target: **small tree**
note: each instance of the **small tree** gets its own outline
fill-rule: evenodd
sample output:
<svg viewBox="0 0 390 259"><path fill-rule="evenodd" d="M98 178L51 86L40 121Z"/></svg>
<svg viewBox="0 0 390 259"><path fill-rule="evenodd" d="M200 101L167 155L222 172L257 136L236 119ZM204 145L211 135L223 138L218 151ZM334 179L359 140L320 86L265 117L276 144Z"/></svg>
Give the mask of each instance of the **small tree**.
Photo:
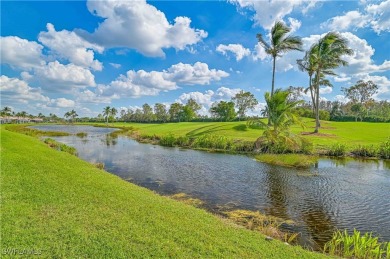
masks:
<svg viewBox="0 0 390 259"><path fill-rule="evenodd" d="M211 113L213 117L219 118L222 121L229 121L233 120L236 116L236 113L234 109L234 104L235 103L231 102L220 101L219 103L215 102L210 109L210 113Z"/></svg>
<svg viewBox="0 0 390 259"><path fill-rule="evenodd" d="M105 117L106 123L107 125L108 123L108 119L111 113L111 108L110 106L106 106L103 110L103 116Z"/></svg>
<svg viewBox="0 0 390 259"><path fill-rule="evenodd" d="M239 119L240 120L245 117L246 112L249 110L253 110L258 103L257 99L255 98L253 94L249 92L244 92L242 89L240 92L235 95L232 99L232 100L235 104L236 109L237 107Z"/></svg>
<svg viewBox="0 0 390 259"><path fill-rule="evenodd" d="M154 112L157 120L164 123L169 119L169 115L168 113L165 105L160 103L156 103L154 107Z"/></svg>
<svg viewBox="0 0 390 259"><path fill-rule="evenodd" d="M153 115L153 110L151 106L149 104L145 103L142 107L143 113L143 121L145 122L149 122L153 121L154 113Z"/></svg>
<svg viewBox="0 0 390 259"><path fill-rule="evenodd" d="M264 129L263 135L257 140L256 145L265 152L277 153L281 153L298 150L300 149L300 143L301 139L291 133L289 128L294 124L298 124L304 127L298 116L293 112L296 107L304 101L289 101L289 91L285 90L277 89L272 96L269 92L265 93L265 98L267 105L265 109L271 123L271 125L267 124L260 120L254 120L247 122L251 125L258 125Z"/></svg>
<svg viewBox="0 0 390 259"><path fill-rule="evenodd" d="M170 117L171 121L176 121L180 122L180 115L183 108L183 105L179 103L175 103L171 104L169 111L168 110Z"/></svg>

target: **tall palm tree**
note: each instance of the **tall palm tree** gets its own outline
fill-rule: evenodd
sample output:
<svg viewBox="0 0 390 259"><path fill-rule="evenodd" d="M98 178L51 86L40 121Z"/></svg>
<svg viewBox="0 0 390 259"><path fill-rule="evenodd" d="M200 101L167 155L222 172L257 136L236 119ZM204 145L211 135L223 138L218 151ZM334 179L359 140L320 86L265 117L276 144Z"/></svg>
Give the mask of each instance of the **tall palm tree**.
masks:
<svg viewBox="0 0 390 259"><path fill-rule="evenodd" d="M111 113L111 108L110 106L106 106L103 110L103 116L105 116L106 122L107 125L108 123L108 119Z"/></svg>
<svg viewBox="0 0 390 259"><path fill-rule="evenodd" d="M277 57L281 57L283 53L290 52L288 51L295 50L302 51L302 42L300 37L288 35L292 28L287 27L283 22L279 21L274 24L271 30L271 40L270 44L265 41L262 34L257 34L257 39L261 46L265 49L266 53L272 56L273 60L273 66L272 83L271 96L273 95L274 91L275 72L276 60Z"/></svg>
<svg viewBox="0 0 390 259"><path fill-rule="evenodd" d="M335 75L333 70L339 67L348 65L347 61L342 58L346 55L353 55L353 50L348 47L347 40L337 33L333 32L329 32L323 37L318 41L320 42L314 44L309 51L313 64L314 69L314 73L315 101L315 112L316 122L315 133L318 133L320 125L319 116L319 90L321 82L325 75Z"/></svg>
<svg viewBox="0 0 390 259"><path fill-rule="evenodd" d="M73 123L74 120L78 115L75 110L72 109L71 111L65 113L64 117L66 118L70 118L71 123Z"/></svg>
<svg viewBox="0 0 390 259"><path fill-rule="evenodd" d="M115 117L118 112L118 110L114 107L112 107L110 111L110 115L114 117Z"/></svg>

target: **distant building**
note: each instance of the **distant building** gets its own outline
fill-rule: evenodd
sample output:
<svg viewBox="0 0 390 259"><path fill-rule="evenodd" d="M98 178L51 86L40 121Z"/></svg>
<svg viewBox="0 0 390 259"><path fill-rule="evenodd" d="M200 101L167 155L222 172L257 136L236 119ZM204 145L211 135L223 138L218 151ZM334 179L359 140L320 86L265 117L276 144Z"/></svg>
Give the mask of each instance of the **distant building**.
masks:
<svg viewBox="0 0 390 259"><path fill-rule="evenodd" d="M39 123L43 122L43 119L41 118L31 118L27 117L9 116L0 116L0 123L3 124L14 123L18 124L27 123Z"/></svg>

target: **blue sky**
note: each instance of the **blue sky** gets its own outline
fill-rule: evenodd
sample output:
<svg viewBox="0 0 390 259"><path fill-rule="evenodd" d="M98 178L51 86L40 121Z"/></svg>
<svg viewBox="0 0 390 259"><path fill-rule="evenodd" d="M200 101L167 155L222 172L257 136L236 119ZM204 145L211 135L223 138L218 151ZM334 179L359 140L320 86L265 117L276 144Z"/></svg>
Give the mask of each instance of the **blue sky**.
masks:
<svg viewBox="0 0 390 259"><path fill-rule="evenodd" d="M339 89L355 84L357 80L373 80L380 88L375 98L379 100L390 100L390 1L254 1L233 0L225 1L70 1L66 2L54 1L33 2L1 1L1 107L10 106L16 111L24 110L30 113L55 113L60 116L74 108L80 116L96 116L107 105L120 109L141 107L144 103L152 104L159 102L169 104L176 101L184 103L191 97L203 105L201 113L206 114L211 104L216 101L229 99L242 89L253 93L261 103L253 113L259 113L264 101L263 94L271 88L271 61L257 42L256 33L267 35L275 20L282 20L292 28L292 34L302 37L306 50L322 35L330 31L338 31L347 39L355 54L347 59L351 66L335 70L338 75L330 78L334 86L321 89L321 95L323 99L346 101ZM307 75L297 70L296 59L303 57L304 53L296 51L286 54L277 61L276 87L307 86Z"/></svg>

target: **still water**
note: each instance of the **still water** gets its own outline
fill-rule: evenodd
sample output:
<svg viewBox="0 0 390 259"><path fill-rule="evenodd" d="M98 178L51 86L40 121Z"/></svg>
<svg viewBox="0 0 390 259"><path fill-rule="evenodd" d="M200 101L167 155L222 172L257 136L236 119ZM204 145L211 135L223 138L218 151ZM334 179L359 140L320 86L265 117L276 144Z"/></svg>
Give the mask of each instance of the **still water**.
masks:
<svg viewBox="0 0 390 259"><path fill-rule="evenodd" d="M208 210L216 211L223 206L232 209L258 210L263 213L294 221L296 225L294 230L302 233L301 242L314 248L321 247L328 240L335 229L357 229L364 232L372 231L383 241L390 241L390 163L383 161L367 161L320 159L318 167L304 170L279 167L258 162L247 156L223 154L164 147L148 144L141 144L127 137L112 138L109 134L115 129L86 126L70 126L55 125L51 126L37 126L33 127L41 130L62 131L71 133L84 132L88 133L87 137L81 138L74 135L55 138L56 140L76 148L80 158L90 162L103 162L106 170L126 180L155 191L164 195L182 192L206 202Z"/></svg>

